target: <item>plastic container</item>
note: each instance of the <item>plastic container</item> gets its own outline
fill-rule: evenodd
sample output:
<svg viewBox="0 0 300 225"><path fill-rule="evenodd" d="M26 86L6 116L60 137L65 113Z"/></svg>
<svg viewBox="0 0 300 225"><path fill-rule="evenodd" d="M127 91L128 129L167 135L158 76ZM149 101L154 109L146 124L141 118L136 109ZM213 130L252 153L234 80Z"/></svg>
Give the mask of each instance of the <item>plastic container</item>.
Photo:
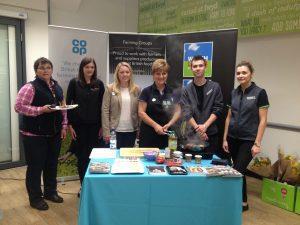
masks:
<svg viewBox="0 0 300 225"><path fill-rule="evenodd" d="M165 158L167 159L171 158L171 151L168 147L166 148L165 149Z"/></svg>
<svg viewBox="0 0 300 225"><path fill-rule="evenodd" d="M143 152L144 156L147 161L155 161L157 154L157 152L155 151L147 151Z"/></svg>

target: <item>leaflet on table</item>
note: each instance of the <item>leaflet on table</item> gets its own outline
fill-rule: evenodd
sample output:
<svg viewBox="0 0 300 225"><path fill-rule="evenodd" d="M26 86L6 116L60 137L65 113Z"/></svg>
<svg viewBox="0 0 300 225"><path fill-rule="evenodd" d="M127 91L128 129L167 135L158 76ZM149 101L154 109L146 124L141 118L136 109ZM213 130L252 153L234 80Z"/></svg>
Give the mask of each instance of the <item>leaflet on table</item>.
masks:
<svg viewBox="0 0 300 225"><path fill-rule="evenodd" d="M200 175L205 176L205 173L203 167L197 166L188 166L187 168L188 172L192 174L196 174Z"/></svg>
<svg viewBox="0 0 300 225"><path fill-rule="evenodd" d="M109 148L93 148L91 153L89 157L91 159L99 159L112 158L116 158L116 150L112 150Z"/></svg>
<svg viewBox="0 0 300 225"><path fill-rule="evenodd" d="M144 166L140 159L134 159L116 158L112 166L111 171L112 174L131 173L144 173Z"/></svg>
<svg viewBox="0 0 300 225"><path fill-rule="evenodd" d="M217 165L219 166L200 167L202 166L188 166L187 168L188 172L192 174L196 174L204 176L213 176L232 177L240 177L243 175L231 167L227 166L223 166Z"/></svg>
<svg viewBox="0 0 300 225"><path fill-rule="evenodd" d="M206 176L214 176L231 177L242 177L242 174L240 173L236 170L231 167L227 166L223 166L219 165L218 166L204 167L203 169Z"/></svg>

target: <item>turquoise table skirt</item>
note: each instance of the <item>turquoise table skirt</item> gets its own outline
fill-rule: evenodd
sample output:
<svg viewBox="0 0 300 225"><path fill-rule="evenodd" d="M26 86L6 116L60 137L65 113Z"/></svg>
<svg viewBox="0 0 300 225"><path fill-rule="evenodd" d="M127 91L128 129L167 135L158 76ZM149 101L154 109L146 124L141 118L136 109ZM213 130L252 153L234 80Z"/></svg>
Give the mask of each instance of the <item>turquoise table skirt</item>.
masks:
<svg viewBox="0 0 300 225"><path fill-rule="evenodd" d="M242 221L242 178L206 177L192 174L186 175L149 175L145 167L145 174L133 175L91 174L87 171L84 180L81 193L78 224L81 225L203 225L241 225ZM202 160L201 166L208 166L210 161ZM145 166L150 165L154 165L155 163L145 162ZM106 161L105 160L91 160L91 162L98 161ZM184 165L197 165L193 163Z"/></svg>

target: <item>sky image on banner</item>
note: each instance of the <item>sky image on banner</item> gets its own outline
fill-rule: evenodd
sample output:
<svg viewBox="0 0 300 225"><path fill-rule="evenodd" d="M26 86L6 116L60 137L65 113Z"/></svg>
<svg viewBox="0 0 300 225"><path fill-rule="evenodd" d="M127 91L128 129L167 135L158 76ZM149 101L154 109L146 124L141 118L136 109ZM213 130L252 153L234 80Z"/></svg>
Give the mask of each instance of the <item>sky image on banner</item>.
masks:
<svg viewBox="0 0 300 225"><path fill-rule="evenodd" d="M194 56L200 55L204 57L207 61L207 66L205 72L205 77L211 77L212 75L212 69L213 49L213 42L198 42L194 43L184 43L183 67L183 77L194 77L192 71L190 67L190 62Z"/></svg>
<svg viewBox="0 0 300 225"><path fill-rule="evenodd" d="M182 79L182 87L186 87L189 83L193 81L192 79Z"/></svg>

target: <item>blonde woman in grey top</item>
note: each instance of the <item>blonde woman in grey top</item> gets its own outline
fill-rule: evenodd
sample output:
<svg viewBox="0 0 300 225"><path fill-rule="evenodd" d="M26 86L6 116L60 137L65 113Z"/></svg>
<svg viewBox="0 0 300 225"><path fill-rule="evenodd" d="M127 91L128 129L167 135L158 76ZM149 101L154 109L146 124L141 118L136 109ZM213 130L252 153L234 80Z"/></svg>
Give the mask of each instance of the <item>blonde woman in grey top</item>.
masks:
<svg viewBox="0 0 300 225"><path fill-rule="evenodd" d="M139 124L138 115L138 98L140 93L140 89L133 81L133 72L131 67L129 63L124 62L120 62L116 67L114 75L114 82L106 87L103 99L102 110L102 120L103 136L106 143L110 142L110 133L111 129L115 129L117 138L117 148L126 147L133 147L135 142L136 137Z"/></svg>

